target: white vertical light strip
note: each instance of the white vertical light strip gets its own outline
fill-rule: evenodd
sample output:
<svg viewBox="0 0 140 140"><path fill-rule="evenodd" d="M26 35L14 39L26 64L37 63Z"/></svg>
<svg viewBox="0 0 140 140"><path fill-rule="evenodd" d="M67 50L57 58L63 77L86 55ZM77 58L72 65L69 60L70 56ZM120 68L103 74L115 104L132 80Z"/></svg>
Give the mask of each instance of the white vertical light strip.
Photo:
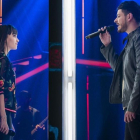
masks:
<svg viewBox="0 0 140 140"><path fill-rule="evenodd" d="M72 83L70 82L68 82L68 108L67 108L68 110L67 114L68 112L68 119L67 117L68 121L68 125L67 123L68 129L68 134L67 132L68 138L70 140L72 140L72 118L73 120L72 113L73 113L72 110L73 109L72 106Z"/></svg>
<svg viewBox="0 0 140 140"><path fill-rule="evenodd" d="M75 0L62 0L62 27L63 31L62 42L62 54L63 60L62 67L63 65L62 74L62 117L62 139L65 140L76 140L76 104L75 85L75 81L76 73L75 75L76 65L76 61L75 57L76 53L75 44Z"/></svg>

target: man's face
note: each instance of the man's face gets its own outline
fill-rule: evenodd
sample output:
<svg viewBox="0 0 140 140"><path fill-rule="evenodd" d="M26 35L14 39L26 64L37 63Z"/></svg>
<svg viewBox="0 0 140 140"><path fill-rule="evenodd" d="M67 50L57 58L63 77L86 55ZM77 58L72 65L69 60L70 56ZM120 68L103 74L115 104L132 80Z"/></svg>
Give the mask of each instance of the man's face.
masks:
<svg viewBox="0 0 140 140"><path fill-rule="evenodd" d="M127 15L126 16L120 8L117 13L117 16L115 20L114 21L118 26L118 31L119 33L126 32L128 26L127 23L126 17Z"/></svg>
<svg viewBox="0 0 140 140"><path fill-rule="evenodd" d="M31 100L32 99L24 96L21 98L20 97L20 101L19 101L21 106L24 107L29 106Z"/></svg>

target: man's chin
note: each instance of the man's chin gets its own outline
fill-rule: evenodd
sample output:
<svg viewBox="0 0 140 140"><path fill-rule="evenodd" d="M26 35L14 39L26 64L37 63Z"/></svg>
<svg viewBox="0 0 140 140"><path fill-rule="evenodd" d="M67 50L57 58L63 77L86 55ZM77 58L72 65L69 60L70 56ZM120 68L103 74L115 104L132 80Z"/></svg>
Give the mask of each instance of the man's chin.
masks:
<svg viewBox="0 0 140 140"><path fill-rule="evenodd" d="M121 33L121 30L117 30L118 33Z"/></svg>
<svg viewBox="0 0 140 140"><path fill-rule="evenodd" d="M118 29L117 31L118 33L122 33L125 32L120 29Z"/></svg>

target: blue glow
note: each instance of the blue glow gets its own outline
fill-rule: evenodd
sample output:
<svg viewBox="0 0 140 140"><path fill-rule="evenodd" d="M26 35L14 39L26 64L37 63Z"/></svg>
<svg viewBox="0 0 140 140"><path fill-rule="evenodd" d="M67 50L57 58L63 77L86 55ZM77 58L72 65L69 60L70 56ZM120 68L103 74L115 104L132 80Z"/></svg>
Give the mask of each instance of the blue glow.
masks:
<svg viewBox="0 0 140 140"><path fill-rule="evenodd" d="M36 1L32 0L26 1L17 1L7 4L8 2L7 0L5 1L3 1L3 7L7 6L6 7L3 11L3 24L11 24L15 26L18 30L19 34L18 35L20 41L19 44L18 49L17 51L13 51L10 53L10 57L12 61L13 60L19 59L25 57L31 56L42 53L42 52L47 53L48 53L49 37L48 38L49 28L49 10L48 6L49 2L46 0ZM7 9L9 9L9 12L7 12Z"/></svg>

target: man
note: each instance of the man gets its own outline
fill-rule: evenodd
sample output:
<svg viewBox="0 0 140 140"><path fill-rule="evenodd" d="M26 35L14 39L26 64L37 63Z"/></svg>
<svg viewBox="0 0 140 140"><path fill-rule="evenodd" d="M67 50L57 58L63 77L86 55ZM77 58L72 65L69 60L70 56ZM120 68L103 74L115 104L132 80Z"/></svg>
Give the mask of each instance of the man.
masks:
<svg viewBox="0 0 140 140"><path fill-rule="evenodd" d="M125 140L140 140L140 26L139 28L140 22L140 7L136 2L132 1L124 1L118 6L117 11L117 17L114 21L118 26L118 31L119 33L126 32L128 35L124 40L123 42L127 41L126 45L123 50L119 56L115 53L111 40L111 37L108 31L107 31L99 36L101 41L104 44L101 48L101 52L106 59L107 60L114 71L114 74L112 83L110 89L110 103L122 103L124 111L125 111L124 119L125 123ZM106 27L100 29L98 29L103 31L107 28Z"/></svg>
<svg viewBox="0 0 140 140"><path fill-rule="evenodd" d="M31 98L31 94L27 91L24 90L20 92L18 103L17 114L15 120L15 126L16 134L14 138L14 140L33 140L37 139L37 136L35 135L31 135L31 132L35 127L41 120L40 119L40 112L36 109L30 106Z"/></svg>

